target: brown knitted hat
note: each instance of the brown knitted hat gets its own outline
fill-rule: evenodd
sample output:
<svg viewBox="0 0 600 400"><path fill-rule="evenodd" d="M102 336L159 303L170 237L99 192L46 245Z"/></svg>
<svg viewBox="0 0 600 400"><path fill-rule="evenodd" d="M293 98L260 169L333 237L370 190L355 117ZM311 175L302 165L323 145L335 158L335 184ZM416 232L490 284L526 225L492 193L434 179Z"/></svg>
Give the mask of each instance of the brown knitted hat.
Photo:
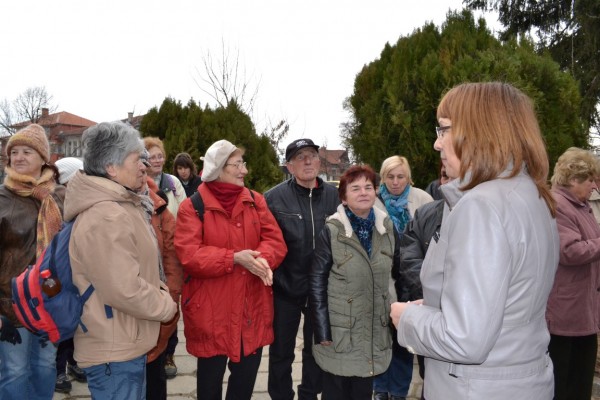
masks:
<svg viewBox="0 0 600 400"><path fill-rule="evenodd" d="M10 161L10 152L12 147L19 145L27 146L37 151L46 163L50 160L50 154L49 143L44 128L37 124L31 124L26 127L16 132L8 141L6 148L7 155L8 155Z"/></svg>

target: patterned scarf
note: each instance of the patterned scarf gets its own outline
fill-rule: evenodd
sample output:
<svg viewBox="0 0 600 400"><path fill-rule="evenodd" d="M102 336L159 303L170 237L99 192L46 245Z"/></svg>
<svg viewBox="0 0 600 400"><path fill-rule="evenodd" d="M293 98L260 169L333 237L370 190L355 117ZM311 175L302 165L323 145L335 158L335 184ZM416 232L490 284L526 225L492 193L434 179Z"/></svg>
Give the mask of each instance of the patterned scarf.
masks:
<svg viewBox="0 0 600 400"><path fill-rule="evenodd" d="M383 200L384 204L398 234L401 235L411 218L408 208L408 196L410 191L411 185L407 185L403 192L398 196L390 194L385 185L381 183L380 188L380 195Z"/></svg>
<svg viewBox="0 0 600 400"><path fill-rule="evenodd" d="M4 182L5 186L12 192L22 197L32 197L42 202L37 215L36 244L36 258L39 257L55 235L61 228L63 220L60 209L53 196L56 184L54 180L54 171L50 168L43 168L40 178L36 179L30 176L17 173L10 167L6 167L7 176Z"/></svg>
<svg viewBox="0 0 600 400"><path fill-rule="evenodd" d="M371 209L369 214L366 219L364 219L356 215L345 205L345 212L349 220L353 230L356 234L361 244L367 253L369 257L371 256L372 244L372 234L375 221L375 217L373 209Z"/></svg>

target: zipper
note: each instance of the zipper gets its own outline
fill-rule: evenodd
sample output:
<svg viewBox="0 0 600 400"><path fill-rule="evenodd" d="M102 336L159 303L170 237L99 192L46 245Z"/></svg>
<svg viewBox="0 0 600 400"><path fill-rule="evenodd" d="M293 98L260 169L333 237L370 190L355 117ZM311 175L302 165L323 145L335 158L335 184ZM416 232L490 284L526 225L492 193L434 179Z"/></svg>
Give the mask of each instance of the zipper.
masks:
<svg viewBox="0 0 600 400"><path fill-rule="evenodd" d="M313 189L312 187L309 191L309 205L311 217L312 237L312 248L314 251L315 247L315 225L313 212L312 201L312 195Z"/></svg>

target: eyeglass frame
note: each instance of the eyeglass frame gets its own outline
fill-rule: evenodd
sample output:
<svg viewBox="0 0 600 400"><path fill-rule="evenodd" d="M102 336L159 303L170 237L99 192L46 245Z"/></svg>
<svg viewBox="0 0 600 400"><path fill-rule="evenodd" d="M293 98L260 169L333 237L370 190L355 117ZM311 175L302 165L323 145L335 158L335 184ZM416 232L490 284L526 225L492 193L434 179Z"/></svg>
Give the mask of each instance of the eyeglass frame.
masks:
<svg viewBox="0 0 600 400"><path fill-rule="evenodd" d="M436 133L438 139L442 139L444 136L447 130L451 129L452 126L450 125L446 125L448 126L437 126L435 127Z"/></svg>
<svg viewBox="0 0 600 400"><path fill-rule="evenodd" d="M239 170L243 169L241 168L246 168L247 170L247 162L243 161L239 161L235 163L226 163L225 166L233 166L237 168Z"/></svg>
<svg viewBox="0 0 600 400"><path fill-rule="evenodd" d="M160 154L158 154L148 157L148 160L151 161L161 161L165 160L165 159L164 155Z"/></svg>

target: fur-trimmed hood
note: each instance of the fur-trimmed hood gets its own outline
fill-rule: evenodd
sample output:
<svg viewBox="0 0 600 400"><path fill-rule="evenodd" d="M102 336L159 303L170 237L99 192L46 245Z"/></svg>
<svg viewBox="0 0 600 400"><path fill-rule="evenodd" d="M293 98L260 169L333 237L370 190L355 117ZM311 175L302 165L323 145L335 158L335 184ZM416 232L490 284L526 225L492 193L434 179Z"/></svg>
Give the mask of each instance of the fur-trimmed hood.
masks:
<svg viewBox="0 0 600 400"><path fill-rule="evenodd" d="M337 209L336 213L330 216L327 220L338 220L343 225L344 229L344 235L349 238L352 236L353 230L350 221L347 216L345 212L345 208L343 204L340 204ZM380 235L384 235L387 231L384 222L386 218L390 219L389 218L386 213L377 207L373 207L375 215L375 222L374 226Z"/></svg>

